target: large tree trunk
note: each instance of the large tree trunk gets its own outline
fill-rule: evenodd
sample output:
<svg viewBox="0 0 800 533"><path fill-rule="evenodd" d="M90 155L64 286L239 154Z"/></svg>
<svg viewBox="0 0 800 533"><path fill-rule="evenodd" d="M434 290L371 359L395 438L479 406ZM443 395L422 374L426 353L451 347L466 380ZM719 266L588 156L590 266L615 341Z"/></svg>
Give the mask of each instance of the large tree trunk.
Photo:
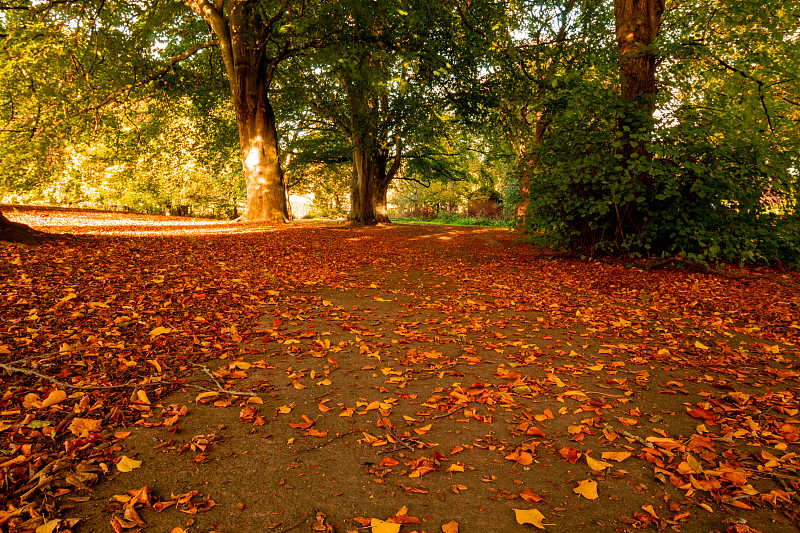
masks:
<svg viewBox="0 0 800 533"><path fill-rule="evenodd" d="M658 36L661 24L661 16L664 10L664 0L615 0L615 14L616 36L619 52L621 94L626 105L617 122L621 145L617 150L621 165L628 170L633 178L632 187L638 183L648 189L653 187L652 175L639 165L652 157L647 148L647 140L653 129L653 116L657 91L656 78L656 58L651 48ZM623 241L627 238L626 234L641 232L645 221L645 215L638 202L623 202L618 198L615 206L616 224L616 238Z"/></svg>
<svg viewBox="0 0 800 533"><path fill-rule="evenodd" d="M359 179L358 166L356 163L356 154L354 150L353 155L352 173L351 176L350 197L351 200L350 209L346 220L354 222L359 220L361 209L359 186Z"/></svg>
<svg viewBox="0 0 800 533"><path fill-rule="evenodd" d="M531 169L525 168L526 148L524 144L519 146L518 155L518 167L522 169L522 174L520 184L520 196L516 211L516 223L518 229L525 229L526 213L529 204L531 191L531 186L530 182L531 176ZM540 147L544 142L546 130L550 123L550 120L544 120L542 113L538 113L534 129L534 141L537 147ZM531 159L527 164L531 166L536 165L536 159Z"/></svg>
<svg viewBox="0 0 800 533"><path fill-rule="evenodd" d="M355 147L355 162L358 175L359 201L360 210L358 216L358 221L363 225L369 225L377 223L375 216L374 205L373 201L378 161L376 161L375 154L365 150L360 147Z"/></svg>
<svg viewBox="0 0 800 533"><path fill-rule="evenodd" d="M656 68L656 58L650 48L658 36L661 24L661 16L664 10L664 0L615 0L616 38L620 55L619 61L620 71L621 94L630 107L619 120L618 127L623 136L620 152L623 156L623 163L627 162L633 153L647 158L646 141L636 136L651 130L657 90L655 74Z"/></svg>
<svg viewBox="0 0 800 533"><path fill-rule="evenodd" d="M246 210L242 218L249 221L259 221L282 223L289 220L284 184L278 156L278 144L274 113L266 94L266 90L254 87L245 98L236 103L235 107L241 147L241 156L246 184L247 196ZM259 76L255 75L247 79L241 80L245 85L258 84Z"/></svg>
<svg viewBox="0 0 800 533"><path fill-rule="evenodd" d="M12 221L7 218L0 211L0 241L20 243L31 245L40 243L42 241L51 238L51 235L34 229L24 224Z"/></svg>
<svg viewBox="0 0 800 533"><path fill-rule="evenodd" d="M251 221L288 222L287 204L279 158L279 151L274 112L269 99L269 94L276 67L286 56L286 47L272 56L267 55L266 48L273 38L273 29L282 26L277 22L287 14L284 8L280 6L270 20L248 0L227 0L227 11L224 2L219 0L213 3L206 0L185 0L188 6L209 24L217 38L230 85L231 95L239 132L241 160L247 189L246 210L241 219Z"/></svg>
<svg viewBox="0 0 800 533"><path fill-rule="evenodd" d="M347 219L356 220L365 226L380 223L389 223L387 195L392 180L398 171L400 159L399 147L391 168L387 168L389 153L386 149L369 150L357 147L354 150L354 182L357 186L357 190L351 188L351 194L357 198L358 206L354 202L351 214L355 213L352 219L349 215Z"/></svg>

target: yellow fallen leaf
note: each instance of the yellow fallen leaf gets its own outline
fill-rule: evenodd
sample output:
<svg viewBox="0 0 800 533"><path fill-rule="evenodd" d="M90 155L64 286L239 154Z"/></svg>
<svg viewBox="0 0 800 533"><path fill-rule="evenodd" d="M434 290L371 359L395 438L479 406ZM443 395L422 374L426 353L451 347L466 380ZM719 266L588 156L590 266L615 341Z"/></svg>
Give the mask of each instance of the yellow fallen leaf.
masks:
<svg viewBox="0 0 800 533"><path fill-rule="evenodd" d="M526 524L530 524L540 529L545 529L542 522L545 518L543 514L536 509L523 510L514 508L517 523L522 525Z"/></svg>
<svg viewBox="0 0 800 533"><path fill-rule="evenodd" d="M603 461L597 460L592 458L588 455L585 456L588 465L592 470L599 471L603 470L612 466L611 464Z"/></svg>
<svg viewBox="0 0 800 533"><path fill-rule="evenodd" d="M458 524L456 521L452 521L442 525L442 532L445 533L459 533Z"/></svg>
<svg viewBox="0 0 800 533"><path fill-rule="evenodd" d="M459 463L454 463L456 464L451 464L449 468L446 470L449 472L464 472L465 470L463 464Z"/></svg>
<svg viewBox="0 0 800 533"><path fill-rule="evenodd" d="M141 466L142 462L138 460L132 459L124 455L117 464L117 469L121 472L129 472Z"/></svg>
<svg viewBox="0 0 800 533"><path fill-rule="evenodd" d="M708 350L709 348L709 347L703 344L698 341L695 342L695 347L702 350Z"/></svg>
<svg viewBox="0 0 800 533"><path fill-rule="evenodd" d="M218 392L209 391L205 392L202 392L196 396L196 403L209 403L214 400L218 398L220 395Z"/></svg>
<svg viewBox="0 0 800 533"><path fill-rule="evenodd" d="M597 487L597 483L592 480L583 480L579 482L578 487L573 488L573 492L582 496L588 499L593 500L598 498Z"/></svg>
<svg viewBox="0 0 800 533"><path fill-rule="evenodd" d="M36 533L53 533L61 523L61 519L54 519L48 521L35 529Z"/></svg>
<svg viewBox="0 0 800 533"><path fill-rule="evenodd" d="M164 334L170 333L172 331L170 328L162 327L164 326L159 326L150 331L150 336L153 337Z"/></svg>
<svg viewBox="0 0 800 533"><path fill-rule="evenodd" d="M284 405L277 408L277 411L282 414L287 414L291 412L293 406L289 405Z"/></svg>
<svg viewBox="0 0 800 533"><path fill-rule="evenodd" d="M55 405L63 401L67 398L67 393L59 389L57 389L50 393L46 399L42 403L42 407L45 408Z"/></svg>
<svg viewBox="0 0 800 533"><path fill-rule="evenodd" d="M372 518L370 524L371 529L372 533L399 533L402 524L396 523L392 523L377 519Z"/></svg>
<svg viewBox="0 0 800 533"><path fill-rule="evenodd" d="M259 404L259 405L263 404L263 399L259 397L255 396L248 398L247 403L250 404Z"/></svg>

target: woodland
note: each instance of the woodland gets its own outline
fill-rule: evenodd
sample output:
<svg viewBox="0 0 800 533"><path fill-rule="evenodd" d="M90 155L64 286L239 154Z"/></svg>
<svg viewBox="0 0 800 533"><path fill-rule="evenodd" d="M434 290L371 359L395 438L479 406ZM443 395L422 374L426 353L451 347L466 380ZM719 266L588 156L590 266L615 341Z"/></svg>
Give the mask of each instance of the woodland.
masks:
<svg viewBox="0 0 800 533"><path fill-rule="evenodd" d="M0 2L0 145L4 204L40 203L161 213L232 217L247 221L285 222L291 219L287 197L293 193L314 193L317 212L368 224L389 221L390 190L402 212L462 211L468 194L479 188L501 192L506 217L542 245L582 255L620 253L651 257L679 257L698 262L798 262L798 89L800 6L795 2L707 1L455 1L451 2L335 0L321 2L205 0L169 1L12 0Z"/></svg>
<svg viewBox="0 0 800 533"><path fill-rule="evenodd" d="M800 165L800 1L742 0L447 0L0 0L0 525L0 533L333 531L374 533L532 531L785 533L800 524ZM499 207L499 227L406 224L408 216L461 223L479 199ZM311 220L295 220L291 195L312 196Z"/></svg>

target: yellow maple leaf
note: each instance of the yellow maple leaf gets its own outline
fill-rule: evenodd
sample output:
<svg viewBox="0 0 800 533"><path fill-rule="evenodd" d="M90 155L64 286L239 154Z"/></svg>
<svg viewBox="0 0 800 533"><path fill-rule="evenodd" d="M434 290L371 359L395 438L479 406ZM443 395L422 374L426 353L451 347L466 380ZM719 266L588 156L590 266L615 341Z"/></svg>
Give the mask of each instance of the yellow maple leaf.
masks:
<svg viewBox="0 0 800 533"><path fill-rule="evenodd" d="M545 518L543 514L536 509L523 510L514 508L517 523L522 525L526 524L530 524L540 529L545 529L542 522Z"/></svg>
<svg viewBox="0 0 800 533"><path fill-rule="evenodd" d="M590 480L582 480L577 487L573 488L573 492L574 492L588 499L593 500L598 498L597 487L596 481Z"/></svg>

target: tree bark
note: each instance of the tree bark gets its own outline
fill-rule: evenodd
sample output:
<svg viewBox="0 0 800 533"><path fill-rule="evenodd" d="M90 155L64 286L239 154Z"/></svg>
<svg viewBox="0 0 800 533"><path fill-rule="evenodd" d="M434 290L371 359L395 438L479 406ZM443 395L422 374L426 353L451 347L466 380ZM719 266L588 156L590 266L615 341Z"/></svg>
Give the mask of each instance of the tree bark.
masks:
<svg viewBox="0 0 800 533"><path fill-rule="evenodd" d="M19 243L31 245L37 244L52 237L50 234L38 231L24 224L12 221L7 218L0 211L0 241Z"/></svg>
<svg viewBox="0 0 800 533"><path fill-rule="evenodd" d="M627 162L634 152L646 157L646 140L634 136L651 130L657 88L655 75L656 69L656 58L651 48L659 34L664 6L664 0L615 0L615 14L616 38L620 55L619 59L621 91L624 100L629 103L629 108L618 121L619 130L622 134L622 145L620 152L623 156L623 162Z"/></svg>
<svg viewBox="0 0 800 533"><path fill-rule="evenodd" d="M347 218L348 221L356 222L359 220L361 209L359 186L359 177L356 159L356 153L354 150L353 155L353 159L351 179L350 194L351 203L349 212Z"/></svg>
<svg viewBox="0 0 800 533"><path fill-rule="evenodd" d="M248 0L227 0L227 15L224 9L225 0L216 0L213 4L207 0L185 0L187 5L208 23L218 40L229 83L234 111L236 115L240 144L240 154L247 190L246 209L241 218L248 221L287 222L289 218L279 156L278 139L274 113L269 96L275 70L287 53L287 45L273 56L268 55L266 48L272 37L273 31L285 14L285 8L279 9L269 20L260 12L254 9L254 4Z"/></svg>

